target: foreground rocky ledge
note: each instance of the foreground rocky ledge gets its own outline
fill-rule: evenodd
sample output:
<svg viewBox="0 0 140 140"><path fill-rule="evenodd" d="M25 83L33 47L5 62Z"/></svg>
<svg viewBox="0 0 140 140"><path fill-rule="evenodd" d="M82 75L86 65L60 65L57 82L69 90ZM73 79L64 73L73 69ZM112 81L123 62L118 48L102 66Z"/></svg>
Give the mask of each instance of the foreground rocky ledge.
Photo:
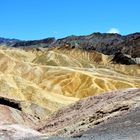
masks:
<svg viewBox="0 0 140 140"><path fill-rule="evenodd" d="M49 140L62 139L73 140L77 139L90 140L107 140L111 139L116 140L120 139L127 140L133 140L131 139L139 140L140 136L140 96L140 89L133 88L131 89L126 89L108 92L98 95L86 98L79 101L69 106L62 109L57 112L45 122L40 124L36 125L36 130L34 130L21 124L17 124L19 122L11 121L9 117L5 123L1 118L0 123L0 138L5 140L17 139L32 140L51 139ZM11 107L3 104L1 107L2 110L2 106L11 110L16 110L15 108L11 109ZM16 111L14 111L14 115L13 118L19 119L16 115ZM17 113L21 111L17 109ZM8 124L8 119L10 120Z"/></svg>
<svg viewBox="0 0 140 140"><path fill-rule="evenodd" d="M131 140L134 135L135 135L136 140L140 135L139 133L140 129L140 117L139 119L140 111L140 89L126 89L122 90L114 91L107 93L103 93L105 94L90 97L83 99L74 104L59 111L52 117L47 121L45 125L37 129L40 132L49 134L52 136L60 136L65 137L69 136L74 137L79 139L79 137L82 138L86 139L86 138L90 139L92 137L93 139L97 138L98 139L102 138L103 139L116 138L114 137L123 139L123 137L129 138L129 136Z"/></svg>

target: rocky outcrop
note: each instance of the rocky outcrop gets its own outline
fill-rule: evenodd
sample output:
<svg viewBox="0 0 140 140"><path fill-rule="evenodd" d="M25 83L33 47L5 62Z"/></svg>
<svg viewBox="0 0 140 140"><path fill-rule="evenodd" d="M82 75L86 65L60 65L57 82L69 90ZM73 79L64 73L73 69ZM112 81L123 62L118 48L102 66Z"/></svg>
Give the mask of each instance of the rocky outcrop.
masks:
<svg viewBox="0 0 140 140"><path fill-rule="evenodd" d="M140 121L139 116L140 110L140 106L139 102L140 98L140 89L126 89L122 90L114 91L95 96L89 97L81 100L76 103L65 108L59 111L50 118L44 125L37 129L37 130L41 132L46 133L52 136L64 136L81 137L85 135L86 138L86 136L91 134L93 138L96 138L96 135L98 139L101 133L102 137L108 134L104 132L109 132L110 136L109 137L117 135L122 129L123 130L122 135L126 134L132 130L131 133L137 130L137 131L140 130L140 124L139 126ZM120 128L121 130L119 130L119 126ZM114 130L118 130L118 132L116 131ZM130 135L129 133L128 136Z"/></svg>
<svg viewBox="0 0 140 140"><path fill-rule="evenodd" d="M135 107L130 111L128 111L117 117L115 117L111 119L104 122L98 126L96 127L71 138L65 137L51 137L47 139L50 140L111 140L109 139L118 140L122 139L125 140L131 140L136 139L134 140L139 140L140 136L140 132L139 134L140 128L140 121L139 117L140 113L140 107ZM41 137L40 138L41 140Z"/></svg>
<svg viewBox="0 0 140 140"><path fill-rule="evenodd" d="M133 65L138 63L135 62L137 61L135 61L130 57L124 55L120 52L117 53L116 52L112 60L112 61L118 64L132 65L133 63Z"/></svg>
<svg viewBox="0 0 140 140"><path fill-rule="evenodd" d="M140 127L140 117L139 119L140 111L140 89L123 89L125 90L120 90L109 92L99 95L86 98L79 101L69 106L62 109L57 112L50 118L47 120L35 126L36 130L28 127L27 123L32 124L31 117L29 119L24 116L23 119L18 121L26 121L26 127L22 123L18 124L13 121L21 119L18 115L26 115L22 113L16 114L20 111L1 105L0 106L0 138L11 140L11 139L18 140L18 139L23 140L39 140L43 139L54 140L94 140L100 139L101 140L116 139L120 139L129 140L134 139L139 140L140 134L139 135ZM8 113L9 108L12 112L10 117ZM5 113L4 111L5 108Z"/></svg>
<svg viewBox="0 0 140 140"><path fill-rule="evenodd" d="M19 102L12 99L4 98L5 97L0 97L0 105L5 105L16 109L21 111L21 106Z"/></svg>
<svg viewBox="0 0 140 140"><path fill-rule="evenodd" d="M99 126L89 130L88 131L83 133L81 137L82 138L83 136L83 139L98 139L102 140L115 139L132 140L132 139L139 140L140 136L139 132L140 130L140 120L139 116L140 114L140 109L139 105L133 107L128 111L122 113L122 115L112 118L109 120L99 125Z"/></svg>

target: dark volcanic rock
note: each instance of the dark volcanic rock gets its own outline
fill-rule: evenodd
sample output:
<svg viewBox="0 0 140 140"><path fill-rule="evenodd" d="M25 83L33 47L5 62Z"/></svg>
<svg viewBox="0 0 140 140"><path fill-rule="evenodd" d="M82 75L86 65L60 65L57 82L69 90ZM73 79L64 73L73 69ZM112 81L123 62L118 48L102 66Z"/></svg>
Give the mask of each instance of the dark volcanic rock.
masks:
<svg viewBox="0 0 140 140"><path fill-rule="evenodd" d="M112 61L117 63L118 64L126 64L127 65L136 64L136 62L130 58L124 55L120 52L119 52L115 54L113 59L112 60Z"/></svg>
<svg viewBox="0 0 140 140"><path fill-rule="evenodd" d="M21 41L16 43L11 47L21 47L25 48L30 47L28 48L33 47L33 48L42 47L49 47L55 42L55 38L48 38L40 40L24 41Z"/></svg>
<svg viewBox="0 0 140 140"><path fill-rule="evenodd" d="M113 55L118 52L122 52L123 54L127 54L134 58L139 57L140 57L140 33L136 33L124 36L118 34L100 33L93 33L93 34L85 36L74 36L74 35L59 39L56 40L55 38L48 38L40 40L24 41L17 42L12 45L12 47L34 48L43 47L51 47L64 46L72 48L78 48L90 51L94 50L102 53L108 55Z"/></svg>
<svg viewBox="0 0 140 140"><path fill-rule="evenodd" d="M52 45L55 46L62 46L64 45L68 47L75 48L75 47L83 49L88 51L95 50L99 52L103 53L107 55L112 55L118 52L122 52L123 54L127 54L132 56L133 57L140 57L140 33L131 34L126 36L122 36L118 34L98 33L93 33L93 34L85 36L70 36L65 38L59 39Z"/></svg>
<svg viewBox="0 0 140 140"><path fill-rule="evenodd" d="M21 111L21 106L19 102L14 100L15 99L9 99L4 97L0 97L0 105L5 105L16 109Z"/></svg>
<svg viewBox="0 0 140 140"><path fill-rule="evenodd" d="M2 38L0 36L0 44L5 44L9 45L20 41L21 40L14 39Z"/></svg>

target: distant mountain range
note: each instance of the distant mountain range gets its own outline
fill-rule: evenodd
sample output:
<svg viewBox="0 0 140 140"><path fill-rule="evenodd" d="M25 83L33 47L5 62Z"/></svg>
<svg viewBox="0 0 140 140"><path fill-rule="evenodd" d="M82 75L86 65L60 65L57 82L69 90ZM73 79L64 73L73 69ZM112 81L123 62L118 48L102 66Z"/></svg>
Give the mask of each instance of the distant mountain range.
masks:
<svg viewBox="0 0 140 140"><path fill-rule="evenodd" d="M4 38L0 37L0 44L11 44L19 42L21 40L16 39L12 39Z"/></svg>
<svg viewBox="0 0 140 140"><path fill-rule="evenodd" d="M52 38L48 38L40 40L25 41L21 41L17 39L10 39L0 38L0 44L7 44L13 47L32 48L44 47L42 48L52 47L63 46L71 48L78 48L83 49L89 51L94 50L103 53L107 55L112 55L118 52L123 52L121 53L130 55L135 58L138 57L140 57L140 33L128 34L130 35L123 36L118 34L100 33L95 33L85 36L76 36L74 35L59 39Z"/></svg>

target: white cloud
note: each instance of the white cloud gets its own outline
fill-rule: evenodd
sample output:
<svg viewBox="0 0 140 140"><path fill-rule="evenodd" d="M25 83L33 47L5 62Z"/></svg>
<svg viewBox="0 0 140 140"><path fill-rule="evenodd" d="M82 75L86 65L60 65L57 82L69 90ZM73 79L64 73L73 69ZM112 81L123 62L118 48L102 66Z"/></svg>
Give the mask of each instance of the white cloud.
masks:
<svg viewBox="0 0 140 140"><path fill-rule="evenodd" d="M109 33L118 33L119 34L120 33L119 29L115 28L111 28L108 32Z"/></svg>

